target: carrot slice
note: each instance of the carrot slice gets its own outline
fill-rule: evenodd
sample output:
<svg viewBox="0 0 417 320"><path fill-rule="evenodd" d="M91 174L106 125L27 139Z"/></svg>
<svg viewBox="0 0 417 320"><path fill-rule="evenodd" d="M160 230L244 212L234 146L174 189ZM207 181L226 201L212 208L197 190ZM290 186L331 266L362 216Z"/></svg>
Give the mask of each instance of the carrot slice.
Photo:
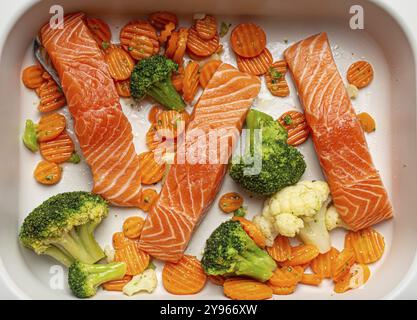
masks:
<svg viewBox="0 0 417 320"><path fill-rule="evenodd" d="M357 117L363 129L366 133L370 133L376 130L376 124L374 119L368 113L364 112L357 114Z"/></svg>
<svg viewBox="0 0 417 320"><path fill-rule="evenodd" d="M53 140L59 136L66 128L66 119L62 114L56 113L46 115L42 116L39 122L37 130L37 137L39 142L44 142Z"/></svg>
<svg viewBox="0 0 417 320"><path fill-rule="evenodd" d="M303 274L302 279L301 277L300 283L307 285L315 286L319 286L321 283L323 279L320 275L314 274Z"/></svg>
<svg viewBox="0 0 417 320"><path fill-rule="evenodd" d="M128 80L120 81L115 81L116 90L119 96L122 97L128 98L131 97L130 86L130 79L126 79Z"/></svg>
<svg viewBox="0 0 417 320"><path fill-rule="evenodd" d="M150 256L145 252L139 249L138 241L131 241L122 248L120 249L116 249L114 260L117 262L125 262L127 266L126 274L134 276L140 274L148 267L150 260Z"/></svg>
<svg viewBox="0 0 417 320"><path fill-rule="evenodd" d="M164 141L165 140L158 135L158 130L155 124L152 124L146 135L146 144L147 146L151 151L157 149Z"/></svg>
<svg viewBox="0 0 417 320"><path fill-rule="evenodd" d="M316 258L311 261L310 265L313 272L323 278L332 278L332 268L333 262L337 257L339 255L339 251L336 249L332 247L329 251L323 254L319 254Z"/></svg>
<svg viewBox="0 0 417 320"><path fill-rule="evenodd" d="M162 281L165 289L172 294L179 295L189 295L198 293L203 289L206 283L207 277L203 269L199 260L192 256L184 255L182 259L176 263L167 262L164 267L162 273Z"/></svg>
<svg viewBox="0 0 417 320"><path fill-rule="evenodd" d="M94 38L100 47L101 48L103 47L103 43L110 43L112 36L110 28L108 24L102 20L97 18L93 18L87 17L86 22L88 28L91 32Z"/></svg>
<svg viewBox="0 0 417 320"><path fill-rule="evenodd" d="M251 221L248 220L242 217L238 217L236 216L232 218L232 219L240 222L243 228L246 232L259 247L264 248L265 248L266 244L265 245L266 240L265 237L258 227Z"/></svg>
<svg viewBox="0 0 417 320"><path fill-rule="evenodd" d="M284 59L276 62L269 66L268 70L265 74L265 78L267 87L272 95L280 97L287 97L290 93L289 87L285 78L285 75L287 71L287 65Z"/></svg>
<svg viewBox="0 0 417 320"><path fill-rule="evenodd" d="M242 23L234 28L231 34L231 44L232 48L237 55L243 57L248 58L252 58L258 56L266 47L266 36L264 31L260 27L255 24L251 23Z"/></svg>
<svg viewBox="0 0 417 320"><path fill-rule="evenodd" d="M219 48L219 37L217 33L213 38L209 40L205 40L200 37L199 36L195 28L190 28L189 33L187 44L188 51L197 56L202 57L207 57L217 52Z"/></svg>
<svg viewBox="0 0 417 320"><path fill-rule="evenodd" d="M114 291L121 292L123 291L123 287L132 280L132 276L126 275L121 279L120 280L116 280L104 283L102 286L104 290L109 291Z"/></svg>
<svg viewBox="0 0 417 320"><path fill-rule="evenodd" d="M260 54L254 57L250 58L240 57L242 56L237 56L237 65L239 70L243 72L249 73L255 75L263 75L268 71L273 59L271 53L266 47Z"/></svg>
<svg viewBox="0 0 417 320"><path fill-rule="evenodd" d="M369 264L378 261L382 256L384 252L385 244L384 237L379 233L375 230L371 228L367 228L356 232L348 232L345 237L345 248L350 248L354 251L356 262L363 264Z"/></svg>
<svg viewBox="0 0 417 320"><path fill-rule="evenodd" d="M185 114L174 110L169 110L161 112L157 115L155 123L158 135L164 139L175 139L183 133L185 129Z"/></svg>
<svg viewBox="0 0 417 320"><path fill-rule="evenodd" d="M178 19L176 15L176 14L170 12L162 11L158 11L160 12L155 12L150 14L149 19L150 22L155 28L162 29L167 25L170 23L174 25L174 29L178 23Z"/></svg>
<svg viewBox="0 0 417 320"><path fill-rule="evenodd" d="M178 31L173 31L175 32L172 32L167 44L165 52L165 56L168 58L172 59L178 47L179 33Z"/></svg>
<svg viewBox="0 0 417 320"><path fill-rule="evenodd" d="M288 238L284 236L280 235L278 235L275 239L272 247L267 247L267 251L272 258L276 261L279 262L283 262L287 260L291 255L291 246Z"/></svg>
<svg viewBox="0 0 417 320"><path fill-rule="evenodd" d="M219 286L223 286L225 281L226 281L226 278L222 276L218 275L217 276L211 275L209 275L208 278L209 281L215 285Z"/></svg>
<svg viewBox="0 0 417 320"><path fill-rule="evenodd" d="M40 87L44 82L45 84L45 80L42 76L44 72L43 68L41 66L37 65L33 65L28 67L23 70L22 75L22 81L27 88L32 89L36 89Z"/></svg>
<svg viewBox="0 0 417 320"><path fill-rule="evenodd" d="M125 220L123 224L123 233L127 238L132 239L138 239L141 234L145 221L142 217L134 216L135 217L130 217Z"/></svg>
<svg viewBox="0 0 417 320"><path fill-rule="evenodd" d="M59 164L65 162L70 159L74 151L74 144L71 138L64 130L58 137L53 140L48 141L44 142L41 142L39 146L40 152L43 158L48 161Z"/></svg>
<svg viewBox="0 0 417 320"><path fill-rule="evenodd" d="M145 212L149 212L152 206L158 198L159 195L157 191L153 189L147 189L143 191L141 195L141 200L139 204L139 208Z"/></svg>
<svg viewBox="0 0 417 320"><path fill-rule="evenodd" d="M123 232L117 232L113 234L112 241L113 248L116 250L122 249L134 240L127 238Z"/></svg>
<svg viewBox="0 0 417 320"><path fill-rule="evenodd" d="M288 287L283 287L269 285L272 290L274 295L289 295L295 292L297 285L292 286Z"/></svg>
<svg viewBox="0 0 417 320"><path fill-rule="evenodd" d="M128 50L131 56L136 60L140 60L152 56L154 52L153 43L150 38L149 38L145 36L134 36L129 43L129 45Z"/></svg>
<svg viewBox="0 0 417 320"><path fill-rule="evenodd" d="M206 40L210 40L214 38L216 36L217 32L217 23L216 18L210 15L206 15L203 19L200 19L196 21L195 28L199 37L202 39Z"/></svg>
<svg viewBox="0 0 417 320"><path fill-rule="evenodd" d="M58 183L61 179L62 173L62 169L56 164L51 162L45 161L41 161L37 166L35 169L34 174L36 181L44 185L53 185Z"/></svg>
<svg viewBox="0 0 417 320"><path fill-rule="evenodd" d="M172 74L171 81L173 85L177 92L181 92L183 88L184 72L183 68L182 68L177 72Z"/></svg>
<svg viewBox="0 0 417 320"><path fill-rule="evenodd" d="M165 108L159 105L154 105L149 112L148 117L149 122L153 124L156 123L158 115L164 111L165 109Z"/></svg>
<svg viewBox="0 0 417 320"><path fill-rule="evenodd" d="M184 56L186 51L187 45L188 33L188 29L186 28L180 28L178 37L177 46L176 50L172 58L172 60L180 66L184 65L183 64Z"/></svg>
<svg viewBox="0 0 417 320"><path fill-rule="evenodd" d="M197 92L199 85L199 64L193 61L190 61L186 67L184 71L183 88L182 87L184 100L187 102L192 102Z"/></svg>
<svg viewBox="0 0 417 320"><path fill-rule="evenodd" d="M273 273L272 277L268 280L268 284L278 287L291 287L295 285L301 280L302 274L301 272L301 275L291 267L280 267L282 268L277 268Z"/></svg>
<svg viewBox="0 0 417 320"><path fill-rule="evenodd" d="M205 88L212 77L218 68L222 63L222 61L218 60L210 60L204 64L200 71L199 81L202 88Z"/></svg>
<svg viewBox="0 0 417 320"><path fill-rule="evenodd" d="M120 34L120 41L123 48L128 51L130 41L136 36L145 36L152 40L154 50L154 54L158 53L160 48L157 34L155 29L148 21L144 20L134 21L130 22L123 27Z"/></svg>
<svg viewBox="0 0 417 320"><path fill-rule="evenodd" d="M310 129L307 123L304 115L302 112L294 111L288 111L281 116L278 120L283 127L287 130L288 134L288 138L287 143L293 146L297 146L305 142L308 138L310 134Z"/></svg>
<svg viewBox="0 0 417 320"><path fill-rule="evenodd" d="M267 285L258 281L248 279L240 278L230 278L225 281L223 287L225 296L231 299L236 300L261 300L270 299L272 296L272 289Z"/></svg>
<svg viewBox="0 0 417 320"><path fill-rule="evenodd" d="M156 183L162 180L166 169L166 164L157 162L155 158L155 154L151 151L139 154L139 162L141 173L142 180L142 184L147 185L151 185Z"/></svg>
<svg viewBox="0 0 417 320"><path fill-rule="evenodd" d="M120 81L129 79L135 65L134 61L128 53L122 49L117 47L112 47L106 50L105 56L105 60L109 66L109 70L110 74L114 80Z"/></svg>
<svg viewBox="0 0 417 320"><path fill-rule="evenodd" d="M291 252L291 254L287 261L284 261L282 264L285 266L298 266L303 265L310 262L319 255L319 250L313 245L298 245L300 246L292 247Z"/></svg>
<svg viewBox="0 0 417 320"><path fill-rule="evenodd" d="M219 206L221 210L225 213L230 213L235 211L240 208L243 204L243 198L240 194L233 192L229 193L227 193L222 196L219 201Z"/></svg>
<svg viewBox="0 0 417 320"><path fill-rule="evenodd" d="M350 66L347 72L347 79L349 83L354 85L359 89L363 88L369 85L373 79L373 76L374 72L372 67L371 64L365 61L357 61Z"/></svg>
<svg viewBox="0 0 417 320"><path fill-rule="evenodd" d="M162 30L158 38L160 44L165 44L163 43L167 42L175 28L176 27L174 23L170 22L171 23L166 24L164 28L164 30Z"/></svg>
<svg viewBox="0 0 417 320"><path fill-rule="evenodd" d="M370 277L371 272L368 266L364 264L354 264L350 269L348 273L338 281L335 283L334 290L337 293L341 293L345 292L349 290L358 288L362 286L367 282Z"/></svg>
<svg viewBox="0 0 417 320"><path fill-rule="evenodd" d="M350 248L344 248L334 260L332 266L332 276L334 281L337 282L343 278L349 271L351 267L355 262L355 255L354 251Z"/></svg>
<svg viewBox="0 0 417 320"><path fill-rule="evenodd" d="M51 79L44 83L37 89L37 93L40 98L40 102L38 108L39 112L48 112L56 110L66 105L66 100L64 95L62 91L55 82L55 81Z"/></svg>

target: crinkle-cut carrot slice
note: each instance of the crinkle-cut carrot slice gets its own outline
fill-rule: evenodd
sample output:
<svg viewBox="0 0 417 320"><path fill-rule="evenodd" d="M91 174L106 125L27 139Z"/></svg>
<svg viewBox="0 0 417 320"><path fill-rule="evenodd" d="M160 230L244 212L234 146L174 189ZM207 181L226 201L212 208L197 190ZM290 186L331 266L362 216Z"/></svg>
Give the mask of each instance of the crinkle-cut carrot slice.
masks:
<svg viewBox="0 0 417 320"><path fill-rule="evenodd" d="M145 252L139 249L139 244L135 241L131 241L122 248L120 249L116 249L114 260L117 262L125 262L127 266L126 274L134 276L140 274L148 267L150 260L150 256Z"/></svg>
<svg viewBox="0 0 417 320"><path fill-rule="evenodd" d="M181 66L180 66L177 72L173 73L171 79L171 81L173 85L177 92L182 92L183 87L184 73L184 68Z"/></svg>
<svg viewBox="0 0 417 320"><path fill-rule="evenodd" d="M337 293L343 293L349 290L358 288L362 286L367 282L370 277L371 273L369 267L364 264L354 264L350 269L348 273L338 281L334 284L334 291Z"/></svg>
<svg viewBox="0 0 417 320"><path fill-rule="evenodd" d="M128 98L131 97L130 86L130 77L129 79L121 81L115 81L115 85L116 89L117 92L120 97Z"/></svg>
<svg viewBox="0 0 417 320"><path fill-rule="evenodd" d="M184 100L187 102L192 102L197 92L199 85L199 64L193 61L190 61L187 65L184 71L183 88L182 88Z"/></svg>
<svg viewBox="0 0 417 320"><path fill-rule="evenodd" d="M65 162L70 159L74 151L74 144L71 138L66 131L63 131L58 137L53 140L42 142L39 145L40 152L43 158L48 161L59 164Z"/></svg>
<svg viewBox="0 0 417 320"><path fill-rule="evenodd" d="M282 265L287 266L298 266L303 265L310 262L319 255L319 250L314 245L310 245L306 244L307 245L301 245L294 247L292 247L290 256L287 261L282 262Z"/></svg>
<svg viewBox="0 0 417 320"><path fill-rule="evenodd" d="M215 17L210 15L204 15L206 16L202 19L198 19L195 24L195 30L196 30L199 37L204 40L210 40L214 38L216 36L217 32L217 22Z"/></svg>
<svg viewBox="0 0 417 320"><path fill-rule="evenodd" d="M155 124L152 124L148 131L146 135L146 143L147 147L151 150L155 150L156 149L163 143L165 139L160 137L158 134L158 130Z"/></svg>
<svg viewBox="0 0 417 320"><path fill-rule="evenodd" d="M355 254L352 248L344 248L339 254L333 261L332 266L332 276L334 281L337 282L343 278L349 271L351 267L355 262Z"/></svg>
<svg viewBox="0 0 417 320"><path fill-rule="evenodd" d="M365 87L369 85L373 79L374 72L372 67L371 64L365 61L357 61L350 66L347 72L347 79L349 83L354 85L358 88L360 89Z"/></svg>
<svg viewBox="0 0 417 320"><path fill-rule="evenodd" d="M145 36L134 36L129 43L128 50L128 51L132 57L136 60L140 60L152 56L154 53L153 43L150 38L149 38Z"/></svg>
<svg viewBox="0 0 417 320"><path fill-rule="evenodd" d="M223 194L219 200L219 206L221 210L225 213L230 213L235 211L242 207L244 201L243 197L239 194L234 192Z"/></svg>
<svg viewBox="0 0 417 320"><path fill-rule="evenodd" d="M329 250L329 251L323 254L319 254L316 258L311 261L310 266L314 273L318 275L323 278L332 278L332 268L333 262L337 257L339 255L339 251L333 247Z"/></svg>
<svg viewBox="0 0 417 320"><path fill-rule="evenodd" d="M171 23L166 24L163 30L161 31L159 36L158 39L161 45L167 42L175 28L176 27L174 23L170 22Z"/></svg>
<svg viewBox="0 0 417 320"><path fill-rule="evenodd" d="M139 155L139 161L140 169L142 180L142 184L147 185L152 185L162 180L166 169L166 164L161 162L161 159L156 159L154 152L150 151L149 152L145 152Z"/></svg>
<svg viewBox="0 0 417 320"><path fill-rule="evenodd" d="M52 79L52 76L46 71L45 70L42 74L42 78L45 78L43 79L48 80Z"/></svg>
<svg viewBox="0 0 417 320"><path fill-rule="evenodd" d="M112 36L110 28L108 24L104 21L100 19L96 18L92 18L88 17L86 20L86 23L88 28L91 32L94 38L100 47L101 49L103 45L103 42L109 43L111 40Z"/></svg>
<svg viewBox="0 0 417 320"><path fill-rule="evenodd" d="M22 73L22 81L25 86L30 89L36 89L40 87L44 82L45 84L45 80L42 76L44 72L43 68L39 65L33 65L24 69Z"/></svg>
<svg viewBox="0 0 417 320"><path fill-rule="evenodd" d="M248 58L252 58L258 56L266 47L266 37L265 33L262 28L252 23L242 23L234 28L231 34L231 44L232 48L237 55L243 57Z"/></svg>
<svg viewBox="0 0 417 320"><path fill-rule="evenodd" d="M173 31L167 43L165 52L165 56L168 58L172 59L178 47L179 33L178 31Z"/></svg>
<svg viewBox="0 0 417 320"><path fill-rule="evenodd" d="M190 59L194 61L201 61L207 59L207 57L201 56L199 56L193 53L188 50L187 49L187 53Z"/></svg>
<svg viewBox="0 0 417 320"><path fill-rule="evenodd" d="M44 113L54 111L66 105L66 100L64 95L62 91L55 82L55 81L51 79L44 83L38 88L35 90L40 98L40 102L38 108L39 111Z"/></svg>
<svg viewBox="0 0 417 320"><path fill-rule="evenodd" d="M180 295L189 295L198 293L203 289L206 283L207 277L203 269L199 260L192 256L184 255L183 258L176 263L167 262L164 267L162 273L162 280L164 288L171 294Z"/></svg>
<svg viewBox="0 0 417 320"><path fill-rule="evenodd" d="M139 208L145 212L149 212L151 208L156 201L158 199L159 195L157 191L153 189L146 189L145 191L144 189L141 195L141 200L139 204Z"/></svg>
<svg viewBox="0 0 417 320"><path fill-rule="evenodd" d="M265 78L267 87L272 95L280 97L287 97L290 93L289 87L287 82L285 78L285 75L287 71L287 65L285 60L279 60L270 65L267 72L265 74Z"/></svg>
<svg viewBox="0 0 417 320"><path fill-rule="evenodd" d="M167 109L160 105L154 105L149 112L148 117L148 121L152 124L156 123L158 115L166 110Z"/></svg>
<svg viewBox="0 0 417 320"><path fill-rule="evenodd" d="M274 295L289 295L295 292L297 285L292 286L288 287L283 287L269 285L272 290Z"/></svg>
<svg viewBox="0 0 417 320"><path fill-rule="evenodd" d="M123 232L117 232L113 234L112 239L112 244L114 249L117 250L122 249L130 243L134 242L135 241L128 238L127 238Z"/></svg>
<svg viewBox="0 0 417 320"><path fill-rule="evenodd" d="M350 248L354 251L355 255L356 262L363 264L369 264L378 261L382 256L384 252L385 244L384 237L379 233L375 230L371 228L367 228L356 232L348 232L345 237L345 248Z"/></svg>
<svg viewBox="0 0 417 320"><path fill-rule="evenodd" d="M205 88L212 77L218 68L222 63L222 61L218 60L210 60L203 65L200 71L199 81L202 88Z"/></svg>
<svg viewBox="0 0 417 320"><path fill-rule="evenodd" d="M363 129L366 133L370 133L375 131L376 129L376 123L372 116L365 112L364 112L357 114L357 117Z"/></svg>
<svg viewBox="0 0 417 320"><path fill-rule="evenodd" d="M105 55L105 60L109 66L109 70L110 74L114 80L120 81L129 79L135 65L134 61L128 53L122 49L117 47L112 47L107 49Z"/></svg>
<svg viewBox="0 0 417 320"><path fill-rule="evenodd" d="M283 127L287 130L288 134L288 138L287 143L293 146L297 146L305 142L308 138L310 134L310 128L307 123L307 122L303 113L298 111L288 111L281 116L278 120Z"/></svg>
<svg viewBox="0 0 417 320"><path fill-rule="evenodd" d="M120 41L123 48L128 51L129 44L132 39L136 36L145 36L152 40L154 50L154 54L158 53L160 48L159 43L158 37L155 29L148 21L144 20L134 21L130 22L123 27L120 33Z"/></svg>
<svg viewBox="0 0 417 320"><path fill-rule="evenodd" d="M223 287L225 296L231 299L236 300L263 300L272 298L272 289L268 285L255 280L248 279L242 278L228 278L224 283Z"/></svg>
<svg viewBox="0 0 417 320"><path fill-rule="evenodd" d="M276 261L279 262L283 262L287 260L291 255L291 246L288 238L284 236L280 235L278 235L275 239L272 247L267 247L267 251L272 258Z"/></svg>
<svg viewBox="0 0 417 320"><path fill-rule="evenodd" d="M185 128L185 118L184 113L179 112L174 110L169 110L161 112L157 115L155 123L158 135L162 138L169 139L171 140L176 138L184 132Z"/></svg>
<svg viewBox="0 0 417 320"><path fill-rule="evenodd" d="M302 279L301 277L300 283L307 285L315 286L319 286L321 283L323 279L320 275L316 274L303 274Z"/></svg>
<svg viewBox="0 0 417 320"><path fill-rule="evenodd" d="M122 279L118 280L116 280L104 283L102 286L104 290L109 291L114 291L121 292L123 291L123 287L132 280L132 276L128 275L125 275Z"/></svg>
<svg viewBox="0 0 417 320"><path fill-rule="evenodd" d="M219 286L223 286L225 281L226 281L226 278L220 275L214 276L216 275L209 275L208 278L209 281L215 285Z"/></svg>
<svg viewBox="0 0 417 320"><path fill-rule="evenodd" d="M176 14L170 12L162 11L158 11L160 12L155 12L150 14L149 19L149 21L155 28L162 29L168 24L170 23L174 25L174 29L178 23L178 19L176 15Z"/></svg>
<svg viewBox="0 0 417 320"><path fill-rule="evenodd" d="M55 163L50 162L46 161L41 161L37 166L35 169L34 173L34 177L36 181L44 185L52 185L56 184L61 180L62 174L62 169Z"/></svg>
<svg viewBox="0 0 417 320"><path fill-rule="evenodd" d="M265 237L258 227L251 221L248 220L242 217L238 217L236 216L232 218L232 219L240 222L243 228L246 232L259 247L264 248L265 248L266 244L266 240Z"/></svg>
<svg viewBox="0 0 417 320"><path fill-rule="evenodd" d="M239 70L253 75L261 75L265 74L268 70L273 60L272 55L266 47L260 54L254 57L250 58L240 57L242 56L237 56L237 65Z"/></svg>
<svg viewBox="0 0 417 320"><path fill-rule="evenodd" d="M176 51L175 52L172 58L172 60L180 66L182 66L184 61L184 57L187 47L188 33L188 29L186 28L180 28L178 32L179 32Z"/></svg>
<svg viewBox="0 0 417 320"><path fill-rule="evenodd" d="M123 224L123 233L127 238L132 239L138 239L141 234L145 221L142 217L137 216L133 216L126 219Z"/></svg>
<svg viewBox="0 0 417 320"><path fill-rule="evenodd" d="M283 287L288 287L296 285L300 280L301 278L299 273L292 268L294 267L280 267L282 268L277 268L273 273L272 277L268 280L268 284L271 284L272 286Z"/></svg>
<svg viewBox="0 0 417 320"><path fill-rule="evenodd" d="M66 128L66 119L62 114L58 113L53 113L42 116L39 122L37 130L37 138L39 142L44 142L53 140L59 136Z"/></svg>
<svg viewBox="0 0 417 320"><path fill-rule="evenodd" d="M213 38L209 40L205 40L200 37L199 36L195 28L190 28L188 37L187 46L188 51L197 56L202 57L207 57L217 52L219 48L219 37L217 33Z"/></svg>

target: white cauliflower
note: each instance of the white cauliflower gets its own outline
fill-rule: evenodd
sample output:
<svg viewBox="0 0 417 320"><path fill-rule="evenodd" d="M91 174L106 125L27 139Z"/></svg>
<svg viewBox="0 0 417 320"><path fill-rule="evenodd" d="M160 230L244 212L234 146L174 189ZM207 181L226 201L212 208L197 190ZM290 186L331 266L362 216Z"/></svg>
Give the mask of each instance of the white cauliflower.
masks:
<svg viewBox="0 0 417 320"><path fill-rule="evenodd" d="M151 269L146 269L143 273L132 278L132 280L123 287L123 293L129 296L131 296L137 293L144 291L151 293L156 289L157 285L157 279L155 270Z"/></svg>
<svg viewBox="0 0 417 320"><path fill-rule="evenodd" d="M339 228L349 229L349 228L344 222L341 218L336 209L332 204L327 210L326 215L325 221L327 230L330 231L334 229Z"/></svg>

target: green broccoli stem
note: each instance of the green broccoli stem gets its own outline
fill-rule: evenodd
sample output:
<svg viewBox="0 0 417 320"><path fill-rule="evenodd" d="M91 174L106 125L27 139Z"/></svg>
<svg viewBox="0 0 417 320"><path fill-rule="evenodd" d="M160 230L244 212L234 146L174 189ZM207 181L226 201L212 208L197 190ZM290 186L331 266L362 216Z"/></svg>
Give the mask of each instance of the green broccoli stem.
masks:
<svg viewBox="0 0 417 320"><path fill-rule="evenodd" d="M44 254L49 256L53 258L61 263L65 266L68 267L72 264L74 263L74 259L69 255L59 248L54 246L50 246L44 253Z"/></svg>
<svg viewBox="0 0 417 320"><path fill-rule="evenodd" d="M276 268L276 264L272 258L262 250L258 247L249 249L243 252L238 258L239 263L238 265L238 269L236 272L237 275L243 275L251 277L256 279L262 282L269 280L272 276L273 272Z"/></svg>
<svg viewBox="0 0 417 320"><path fill-rule="evenodd" d="M167 80L161 81L152 85L152 87L148 90L147 94L154 98L157 101L163 105L169 108L180 112L184 110L186 105L183 100L174 87L169 77Z"/></svg>
<svg viewBox="0 0 417 320"><path fill-rule="evenodd" d="M83 270L89 274L88 277L89 284L96 287L104 283L109 281L118 280L122 279L125 275L127 267L124 262L116 262L107 264L83 265Z"/></svg>
<svg viewBox="0 0 417 320"><path fill-rule="evenodd" d="M92 221L88 223L77 227L77 232L81 241L83 246L90 255L94 260L94 263L97 262L105 257L105 254L102 249L97 242L94 236L94 232L96 228L100 223L102 221Z"/></svg>
<svg viewBox="0 0 417 320"><path fill-rule="evenodd" d="M92 264L96 262L95 260L89 253L84 246L80 238L76 232L70 232L63 235L55 244L62 248L72 256L74 260L78 260L84 263Z"/></svg>

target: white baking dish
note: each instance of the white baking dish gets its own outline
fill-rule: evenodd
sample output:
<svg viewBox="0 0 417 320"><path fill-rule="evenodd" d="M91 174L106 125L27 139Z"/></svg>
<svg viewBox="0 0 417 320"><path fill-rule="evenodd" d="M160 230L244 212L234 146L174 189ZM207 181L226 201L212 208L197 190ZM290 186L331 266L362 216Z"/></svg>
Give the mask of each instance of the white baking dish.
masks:
<svg viewBox="0 0 417 320"><path fill-rule="evenodd" d="M286 45L283 40L291 42L321 31L328 32L339 69L344 75L351 62L362 58L371 62L375 71L375 79L371 86L361 91L360 96L354 103L358 111L367 111L375 117L378 130L367 137L376 166L380 171L395 208L396 219L376 226L385 237L387 246L383 259L372 266L372 277L364 288L341 295L332 294L332 285L326 282L319 288L300 286L294 295L287 297L274 296L278 299L364 299L397 297L413 277L416 268L417 238L417 217L415 213L417 189L416 74L416 56L412 41L397 15L370 1L298 0L284 1L250 0L228 1L220 0L134 1L130 0L106 1L60 0L66 12L81 10L104 19L113 25L114 40L118 40L118 32L125 22L156 10L171 10L182 16L181 22L190 23L193 12L215 13L221 22L255 21L266 30L270 49L275 59L279 59ZM20 247L17 240L18 227L28 212L51 195L65 191L91 189L91 179L86 165L65 165L63 181L55 187L45 188L37 185L31 175L40 155L31 155L19 141L25 118L38 119L35 94L24 88L20 81L21 68L34 62L31 50L32 41L41 25L50 18L49 9L56 1L39 1L24 1L27 7L15 15L4 36L5 40L1 45L0 76L0 137L1 141L0 192L0 292L9 292L5 297L16 298L64 299L73 297L68 290L55 290L50 287L50 268L55 262ZM200 226L188 249L189 253L200 256L206 239L214 228L226 217L214 205ZM255 105L276 117L292 107L299 106L295 89L291 86L291 98L274 99L263 89ZM135 141L138 152L145 149L144 135L149 125L146 119L149 106L144 104L133 110L125 100L124 108L135 130ZM111 244L111 234L120 228L124 218L131 214L142 214L137 210L112 208L112 213L98 230L97 238L103 244ZM310 141L301 148L309 167L304 179L321 179L321 172ZM349 7L360 2L365 12L365 30L350 30L349 25ZM221 287L208 285L199 295L179 298L193 299L222 299ZM167 299L178 298L168 294L160 283L156 292L151 295L137 295L137 299ZM258 214L263 201L246 197L250 215ZM235 64L234 57L228 49L228 36L222 39L226 49L222 60ZM332 233L334 245L341 248L343 241L343 231ZM220 194L237 188L230 178L226 178ZM123 299L122 294L101 292L96 298ZM159 280L162 264L158 262Z"/></svg>

